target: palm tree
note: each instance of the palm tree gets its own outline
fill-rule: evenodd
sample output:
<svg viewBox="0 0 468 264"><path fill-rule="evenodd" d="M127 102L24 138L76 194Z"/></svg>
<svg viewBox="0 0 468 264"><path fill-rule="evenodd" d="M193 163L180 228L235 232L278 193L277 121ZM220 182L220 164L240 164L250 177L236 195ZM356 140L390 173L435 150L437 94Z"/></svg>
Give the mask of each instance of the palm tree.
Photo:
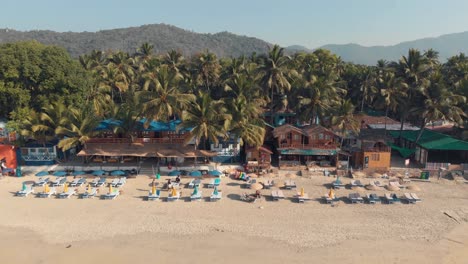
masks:
<svg viewBox="0 0 468 264"><path fill-rule="evenodd" d="M385 136L387 132L387 118L390 110L394 113L397 111L399 105L405 100L406 96L405 92L407 87L401 80L402 79L397 78L393 72L388 71L384 73L379 82L378 85L380 89L380 95L376 102L385 106L385 127L384 125Z"/></svg>
<svg viewBox="0 0 468 264"><path fill-rule="evenodd" d="M211 91L212 86L216 85L219 80L220 69L221 67L219 63L215 54L208 51L204 52L206 53L201 53L193 57L191 66L192 74L196 82L200 87L204 87L205 91Z"/></svg>
<svg viewBox="0 0 468 264"><path fill-rule="evenodd" d="M185 58L183 56L181 52L175 50L171 50L164 56L162 62L168 66L170 70L174 72L183 76L186 75L186 71L184 63L185 62Z"/></svg>
<svg viewBox="0 0 468 264"><path fill-rule="evenodd" d="M86 142L90 139L99 133L95 130L99 123L99 119L92 111L86 110L76 108L70 108L68 114L68 122L63 126L57 127L57 134L65 136L59 141L58 146L60 148L64 151L74 147L86 146Z"/></svg>
<svg viewBox="0 0 468 264"><path fill-rule="evenodd" d="M278 94L283 94L291 89L291 85L287 77L290 72L288 65L290 57L284 55L284 49L278 46L279 45L275 45L268 51L268 56L263 58L260 65L258 69L262 77L260 82L263 87L266 94L270 94L269 98L270 110L270 114L273 119L273 113L274 97L275 93Z"/></svg>
<svg viewBox="0 0 468 264"><path fill-rule="evenodd" d="M195 96L192 94L180 93L178 87L182 80L180 77L175 71L171 71L168 65L162 65L157 71L148 73L144 77L146 80L144 87L144 91L140 93L143 105L143 115L149 120L153 119L166 121L170 118L176 115L180 115L183 109L184 109L188 106L190 102L195 100Z"/></svg>
<svg viewBox="0 0 468 264"><path fill-rule="evenodd" d="M344 99L340 101L340 102L333 112L332 125L338 128L341 132L341 147L345 137L351 133L358 134L360 129L360 123L355 119L353 114L355 107L349 99Z"/></svg>
<svg viewBox="0 0 468 264"><path fill-rule="evenodd" d="M191 102L186 110L183 111L182 116L183 121L178 129L187 128L191 129L189 135L185 142L186 144L194 139L196 148L202 141L204 149L206 146L206 141L209 140L217 145L219 141L219 138L227 138L227 130L231 116L226 113L226 109L223 101L213 100L208 93L199 92L196 102Z"/></svg>

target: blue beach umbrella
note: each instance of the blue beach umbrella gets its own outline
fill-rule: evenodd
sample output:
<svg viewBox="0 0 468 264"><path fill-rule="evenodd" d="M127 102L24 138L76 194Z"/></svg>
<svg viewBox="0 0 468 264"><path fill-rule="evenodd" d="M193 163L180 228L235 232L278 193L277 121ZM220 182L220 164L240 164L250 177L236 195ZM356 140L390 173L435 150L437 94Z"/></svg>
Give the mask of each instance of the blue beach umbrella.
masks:
<svg viewBox="0 0 468 264"><path fill-rule="evenodd" d="M196 186L195 185L194 190L192 194L193 195L197 195L198 193L198 186Z"/></svg>
<svg viewBox="0 0 468 264"><path fill-rule="evenodd" d="M178 176L182 173L179 171L176 170L169 172L168 176Z"/></svg>
<svg viewBox="0 0 468 264"><path fill-rule="evenodd" d="M126 175L126 172L125 172L121 170L116 170L111 172L111 176L121 176Z"/></svg>
<svg viewBox="0 0 468 264"><path fill-rule="evenodd" d="M26 189L26 185L24 182L22 185L22 191L25 191Z"/></svg>
<svg viewBox="0 0 468 264"><path fill-rule="evenodd" d="M203 174L199 171L191 171L189 175L193 177L201 177L202 175Z"/></svg>
<svg viewBox="0 0 468 264"><path fill-rule="evenodd" d="M63 171L57 171L53 173L53 176L62 177L67 175L67 172Z"/></svg>
<svg viewBox="0 0 468 264"><path fill-rule="evenodd" d="M105 174L106 172L102 170L96 170L92 172L92 175L97 176L101 176Z"/></svg>
<svg viewBox="0 0 468 264"><path fill-rule="evenodd" d="M218 190L216 186L214 188L213 195L218 195Z"/></svg>
<svg viewBox="0 0 468 264"><path fill-rule="evenodd" d="M86 172L82 171L74 171L73 174L73 176L77 176L86 174Z"/></svg>
<svg viewBox="0 0 468 264"><path fill-rule="evenodd" d="M34 175L40 177L45 176L49 174L47 171L41 171L37 173Z"/></svg>
<svg viewBox="0 0 468 264"><path fill-rule="evenodd" d="M160 179L161 176L159 172L158 174L157 172L156 179Z"/></svg>
<svg viewBox="0 0 468 264"><path fill-rule="evenodd" d="M217 170L211 170L213 171L209 171L208 174L214 176L220 176L222 173Z"/></svg>

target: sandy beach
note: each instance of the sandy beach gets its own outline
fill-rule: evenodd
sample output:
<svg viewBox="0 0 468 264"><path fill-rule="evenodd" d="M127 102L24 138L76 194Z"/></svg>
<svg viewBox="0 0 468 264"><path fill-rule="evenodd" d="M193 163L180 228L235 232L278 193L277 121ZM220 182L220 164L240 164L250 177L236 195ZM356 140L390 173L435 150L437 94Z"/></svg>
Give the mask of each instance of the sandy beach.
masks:
<svg viewBox="0 0 468 264"><path fill-rule="evenodd" d="M182 200L170 203L165 201L149 202L142 199L149 192L151 179L146 176L129 179L123 189L123 194L115 200L107 201L97 199L81 200L75 196L69 199L41 199L31 196L24 198L14 197L13 193L21 188L21 182L38 180L36 176L18 178L7 177L0 180L0 254L5 263L146 263L152 260L164 263L204 263L218 261L225 263L252 263L256 262L283 263L304 263L314 261L324 261L334 263L466 263L468 247L468 185L447 180L431 182L412 182L422 189L417 193L423 202L416 204L377 205L340 203L334 207L315 200L327 192L326 185L334 179L329 177L295 178L298 188L303 187L313 200L302 205L290 199L274 202L267 198L255 203L247 203L239 200L240 194L253 191L240 187L241 181L223 178L221 188L224 198L218 202L191 202L186 199L192 190L182 187ZM352 189L337 190L337 196L348 196ZM284 190L285 197L293 197L295 190ZM204 198L210 195L212 189L202 188ZM107 192L107 188L101 187L101 194ZM84 192L85 187L80 187L78 192ZM163 191L162 196L167 198L167 191ZM387 191L376 191L380 196ZM268 195L271 191L265 190L263 194ZM351 179L343 179L346 184ZM370 179L362 179L366 184ZM456 216L451 218L444 213ZM36 191L43 190L37 186Z"/></svg>

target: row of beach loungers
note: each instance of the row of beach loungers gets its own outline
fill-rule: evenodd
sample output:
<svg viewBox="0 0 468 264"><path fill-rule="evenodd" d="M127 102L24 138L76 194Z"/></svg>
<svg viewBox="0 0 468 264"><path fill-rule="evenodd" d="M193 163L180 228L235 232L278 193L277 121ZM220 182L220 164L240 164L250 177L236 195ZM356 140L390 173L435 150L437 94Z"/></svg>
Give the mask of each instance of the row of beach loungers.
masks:
<svg viewBox="0 0 468 264"><path fill-rule="evenodd" d="M72 188L65 192L57 193L56 187L50 187L49 189L36 193L36 197L41 198L48 198L54 195L60 199L65 199L77 194L76 190ZM97 196L98 191L99 190L95 187L88 190L83 193L78 194L80 198L84 199L93 197ZM26 197L30 194L35 193L31 186L27 186L25 190L17 191L16 196L22 197ZM115 199L120 193L119 189L115 188L112 192L110 192L101 196L102 199Z"/></svg>
<svg viewBox="0 0 468 264"><path fill-rule="evenodd" d="M181 197L181 193L178 189L174 192L170 191L166 199L167 199L168 202L175 201L179 200ZM161 198L161 194L159 189L155 193L149 192L147 198L148 201L159 201ZM218 201L222 199L222 191L217 190L212 192L212 194L208 197L210 201ZM189 198L190 198L190 201L201 201L203 197L203 191L200 190L199 189L197 193L192 193Z"/></svg>
<svg viewBox="0 0 468 264"><path fill-rule="evenodd" d="M345 184L343 184L338 178L336 181L332 182L332 185L334 189L338 189L345 188ZM364 184L359 180L352 180L350 185L352 186L350 187L364 187ZM402 185L397 181L390 181L389 184L390 186L394 186L400 188L400 189L405 187L406 186ZM370 185L374 185L378 187L382 187L384 186L380 181L376 180L368 182Z"/></svg>
<svg viewBox="0 0 468 264"><path fill-rule="evenodd" d="M389 204L401 203L403 199L409 204L414 204L421 201L421 200L416 193L404 193L404 195L401 199L398 195L394 193L387 193L382 197L383 199L376 194L375 193L367 194L363 197L358 193L352 193L348 195L348 200L352 203L364 203L364 197L368 202L370 204L375 204L384 201ZM324 198L326 203L333 204L341 199L337 197L331 197L325 194Z"/></svg>
<svg viewBox="0 0 468 264"><path fill-rule="evenodd" d="M34 183L34 186L40 186L38 187L44 186L48 184L52 187L57 187L64 186L67 181L67 177L59 178L55 179L57 180L52 181L47 177L43 177L38 180L38 181ZM99 178L101 177L99 177L94 179L94 180L90 182L90 185L94 187L99 187L104 186L108 183L105 177ZM123 186L126 182L126 178L124 177L120 177L122 178L116 178L112 180L109 184L113 187L119 187ZM78 187L83 185L87 183L85 178L75 178L73 181L69 182L69 186L72 187Z"/></svg>

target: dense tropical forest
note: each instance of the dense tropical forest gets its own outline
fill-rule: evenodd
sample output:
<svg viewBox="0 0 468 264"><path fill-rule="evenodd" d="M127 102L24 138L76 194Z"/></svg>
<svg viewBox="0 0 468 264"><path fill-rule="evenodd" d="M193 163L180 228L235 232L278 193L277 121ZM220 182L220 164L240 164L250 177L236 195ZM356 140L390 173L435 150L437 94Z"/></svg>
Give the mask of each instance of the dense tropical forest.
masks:
<svg viewBox="0 0 468 264"><path fill-rule="evenodd" d="M59 145L64 150L83 143L96 134L95 128L102 119L117 119L122 121L121 125L115 127L116 132L131 138L137 122L142 118L165 121L176 118L183 119L183 126L192 128L191 138L203 143L209 139L216 142L230 132L240 136L244 144L261 145L264 139L265 127L264 112L294 111L304 123L319 123L328 127L333 126L346 133L360 129L352 115L364 111L378 111L387 116L422 127L431 122L442 119L455 122L460 129L458 136L467 138L462 128L467 127L468 106L465 101L468 94L468 58L463 53L450 58L443 64L438 59L438 54L435 50L420 51L412 49L398 61L379 61L373 66L358 65L344 62L337 56L326 50L319 49L311 53L297 53L291 56L286 56L283 49L275 45L264 55L219 59L208 50L187 58L177 51L173 50L165 54L154 54L152 45L144 44L132 54L120 51L108 52L94 51L75 60L62 48L43 45L34 41L0 45L0 116L9 120L8 126L27 138L33 138L42 144L57 136L61 139Z"/></svg>

